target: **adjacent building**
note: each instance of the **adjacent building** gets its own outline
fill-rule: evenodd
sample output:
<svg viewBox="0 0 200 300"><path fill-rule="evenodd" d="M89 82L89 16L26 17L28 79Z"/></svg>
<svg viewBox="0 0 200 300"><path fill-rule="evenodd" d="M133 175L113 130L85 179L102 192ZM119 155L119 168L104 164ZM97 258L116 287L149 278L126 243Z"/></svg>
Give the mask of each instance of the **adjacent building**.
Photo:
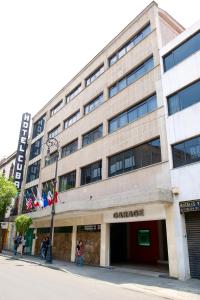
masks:
<svg viewBox="0 0 200 300"><path fill-rule="evenodd" d="M8 250L12 250L13 248L13 239L15 232L15 228L14 224L10 219L10 218L12 215L13 211L15 208L15 199L13 199L11 206L8 210L5 216L5 222L4 222L0 224L2 228L3 232L3 248ZM13 178L14 172L15 163L16 155L16 151L9 156L5 158L3 158L0 162L0 173L7 178Z"/></svg>
<svg viewBox="0 0 200 300"><path fill-rule="evenodd" d="M170 173L173 195L173 220L177 238L174 245L177 249L178 257L184 258L176 260L180 274L185 274L185 277L190 277L200 278L200 256L199 252L200 246L200 22L196 22L193 26L186 30L161 49L161 55L163 63L162 85L163 85L164 102L166 113L166 124L167 132Z"/></svg>
<svg viewBox="0 0 200 300"><path fill-rule="evenodd" d="M179 213L178 200L172 196L171 176L169 170L172 166L172 158L167 139L165 114L166 106L166 99L163 95L161 80L165 80L163 73L163 65L159 50L176 37L185 37L184 28L166 12L159 8L156 3L152 2L64 87L33 118L33 127L27 155L21 205L23 212L27 212L26 201L30 194L49 190L55 178L55 166L57 158L56 148L51 147L50 159L47 160L47 149L46 142L48 138L56 138L59 143L58 172L57 185L59 195L54 222L54 234L53 249L54 257L71 261L75 261L75 251L77 240L83 240L85 247L85 263L106 266L123 264L162 265L169 269L170 276L185 279L188 275L187 267L183 267L185 263L185 256L180 256L179 243L183 243L183 236L177 231L181 226L175 224L175 206L179 219L183 217ZM32 254L39 254L41 240L50 231L51 206L28 213L33 217L33 228L29 234ZM178 90L173 78L171 91L164 89L164 96ZM169 140L173 144L183 140ZM178 185L174 182L174 188Z"/></svg>

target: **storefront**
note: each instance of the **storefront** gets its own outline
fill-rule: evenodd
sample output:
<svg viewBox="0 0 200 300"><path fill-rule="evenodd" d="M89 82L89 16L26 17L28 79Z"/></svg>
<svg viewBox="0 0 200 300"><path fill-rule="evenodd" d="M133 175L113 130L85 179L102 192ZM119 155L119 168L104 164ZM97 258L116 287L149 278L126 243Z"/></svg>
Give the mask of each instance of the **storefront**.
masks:
<svg viewBox="0 0 200 300"><path fill-rule="evenodd" d="M101 229L101 225L97 224L98 225L91 225L77 226L77 242L81 240L83 241L84 249L84 260L86 264L93 265L99 265L100 263L100 251Z"/></svg>
<svg viewBox="0 0 200 300"><path fill-rule="evenodd" d="M151 266L155 269L159 271L161 270L167 273L169 272L168 265L168 249L166 223L166 209L163 204L159 204L153 205L140 206L138 205L126 208L111 210L105 213L104 218L106 222L109 222L110 248L109 265L114 266L132 267L139 266L151 268Z"/></svg>
<svg viewBox="0 0 200 300"><path fill-rule="evenodd" d="M185 215L186 230L187 234L188 251L189 255L190 273L191 277L200 279L200 200L194 200L192 201L187 201L181 202L179 203L180 207L180 212Z"/></svg>

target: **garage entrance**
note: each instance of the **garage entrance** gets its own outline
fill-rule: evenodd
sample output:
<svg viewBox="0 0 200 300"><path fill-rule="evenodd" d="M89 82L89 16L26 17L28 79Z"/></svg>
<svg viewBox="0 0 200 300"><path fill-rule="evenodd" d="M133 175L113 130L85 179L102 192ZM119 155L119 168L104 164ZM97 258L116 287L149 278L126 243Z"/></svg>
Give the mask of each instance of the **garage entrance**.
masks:
<svg viewBox="0 0 200 300"><path fill-rule="evenodd" d="M165 220L160 220L158 221L130 222L131 223L117 223L111 224L110 229L110 264L113 265L128 265L126 264L133 265L151 265L168 264L167 240L166 233L166 227Z"/></svg>

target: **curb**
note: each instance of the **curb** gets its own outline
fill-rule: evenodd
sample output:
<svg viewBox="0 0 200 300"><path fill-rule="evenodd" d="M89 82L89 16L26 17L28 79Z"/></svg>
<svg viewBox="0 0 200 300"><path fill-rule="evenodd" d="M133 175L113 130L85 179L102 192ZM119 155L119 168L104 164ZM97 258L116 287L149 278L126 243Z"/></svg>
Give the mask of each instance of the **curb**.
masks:
<svg viewBox="0 0 200 300"><path fill-rule="evenodd" d="M3 254L1 252L0 256L7 257L13 260L17 260L22 261L29 263L30 263L41 266L52 269L62 271L68 273L69 273L68 271L64 269L54 265L48 265L44 263L42 263L32 260L24 259L23 257L19 257L15 256L17 257L11 255Z"/></svg>
<svg viewBox="0 0 200 300"><path fill-rule="evenodd" d="M159 291L152 290L149 286L148 288L137 286L132 287L128 284L120 285L110 282L108 282L104 281L105 284L117 286L124 289L128 289L128 290L146 294L147 295L158 296L164 298L162 299L171 300L188 300L188 296L190 300L200 300L200 294L196 290L192 291L193 290L187 291L182 291L182 292L169 289L168 291L162 290L157 290ZM61 267L59 267L55 265L51 265L31 260L25 259L22 257L17 257L10 255L2 253L0 253L0 256L9 258L13 260L23 261L29 263L55 270L57 270L75 276L84 278L84 276L77 274L75 274ZM101 279L89 278L87 277L88 280L100 280L101 282ZM168 279L172 279L170 278L165 278Z"/></svg>

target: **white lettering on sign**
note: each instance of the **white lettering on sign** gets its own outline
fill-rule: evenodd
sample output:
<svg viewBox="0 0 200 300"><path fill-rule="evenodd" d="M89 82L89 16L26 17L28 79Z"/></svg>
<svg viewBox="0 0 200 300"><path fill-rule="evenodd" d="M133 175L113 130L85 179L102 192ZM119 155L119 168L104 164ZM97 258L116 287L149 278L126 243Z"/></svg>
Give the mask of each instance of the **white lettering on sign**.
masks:
<svg viewBox="0 0 200 300"><path fill-rule="evenodd" d="M19 163L17 163L17 171L21 171L23 167L23 165Z"/></svg>
<svg viewBox="0 0 200 300"><path fill-rule="evenodd" d="M14 174L14 180L15 184L18 189L21 189L21 186L23 178L23 172L25 161L26 146L27 144L29 129L31 117L31 115L27 113L24 113L22 117L21 127L20 132L18 146L17 152L16 159Z"/></svg>

